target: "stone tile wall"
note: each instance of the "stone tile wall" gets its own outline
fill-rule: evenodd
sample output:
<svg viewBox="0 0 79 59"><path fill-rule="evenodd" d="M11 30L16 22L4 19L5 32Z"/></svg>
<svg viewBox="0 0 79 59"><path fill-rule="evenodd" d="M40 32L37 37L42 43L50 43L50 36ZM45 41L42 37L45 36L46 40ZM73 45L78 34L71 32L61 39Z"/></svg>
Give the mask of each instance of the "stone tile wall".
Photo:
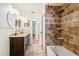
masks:
<svg viewBox="0 0 79 59"><path fill-rule="evenodd" d="M63 47L64 46L65 47L76 54L79 55L79 10L78 10L74 12L72 12L72 13L65 16L61 18L62 27L63 29L62 33L62 37L64 37ZM77 7L75 7L71 6L74 8L73 11L74 10L76 9L75 8L79 8L77 3ZM73 5L73 4L72 3L72 5Z"/></svg>

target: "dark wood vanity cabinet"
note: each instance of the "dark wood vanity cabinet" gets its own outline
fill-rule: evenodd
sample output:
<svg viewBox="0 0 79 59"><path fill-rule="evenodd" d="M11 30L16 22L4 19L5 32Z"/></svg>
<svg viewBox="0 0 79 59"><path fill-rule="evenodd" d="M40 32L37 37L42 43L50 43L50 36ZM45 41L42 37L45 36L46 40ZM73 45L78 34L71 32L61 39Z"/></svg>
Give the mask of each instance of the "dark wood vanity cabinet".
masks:
<svg viewBox="0 0 79 59"><path fill-rule="evenodd" d="M10 37L10 56L24 56L24 53L30 43L30 42L29 38L30 40L29 35L28 35L24 37Z"/></svg>

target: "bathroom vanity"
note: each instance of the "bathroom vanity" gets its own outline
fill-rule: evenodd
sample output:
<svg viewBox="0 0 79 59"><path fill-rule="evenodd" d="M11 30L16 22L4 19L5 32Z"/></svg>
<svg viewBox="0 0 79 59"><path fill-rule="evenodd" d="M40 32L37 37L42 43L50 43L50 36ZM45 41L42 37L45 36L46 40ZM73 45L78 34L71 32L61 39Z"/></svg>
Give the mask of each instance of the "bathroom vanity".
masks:
<svg viewBox="0 0 79 59"><path fill-rule="evenodd" d="M29 33L25 33L25 34L11 35L10 35L9 39L10 37L10 56L24 56L24 53L30 43L30 34Z"/></svg>

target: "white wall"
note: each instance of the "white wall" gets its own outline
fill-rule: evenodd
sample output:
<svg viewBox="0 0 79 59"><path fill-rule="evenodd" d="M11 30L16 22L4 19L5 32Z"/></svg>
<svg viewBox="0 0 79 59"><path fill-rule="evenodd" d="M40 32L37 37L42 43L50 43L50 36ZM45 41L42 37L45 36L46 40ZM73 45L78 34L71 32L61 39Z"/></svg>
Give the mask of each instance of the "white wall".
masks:
<svg viewBox="0 0 79 59"><path fill-rule="evenodd" d="M0 4L0 56L8 56L9 54L9 30L11 30L7 28L10 27L8 25L6 19L7 21L7 15L6 17L7 13L7 11L12 7L8 4Z"/></svg>
<svg viewBox="0 0 79 59"><path fill-rule="evenodd" d="M20 4L15 3L11 5L18 10L19 12L20 10L21 15L25 17L28 16L26 17L31 19L31 20L42 15L44 6L45 6L44 3L18 3ZM30 12L35 12L33 14Z"/></svg>

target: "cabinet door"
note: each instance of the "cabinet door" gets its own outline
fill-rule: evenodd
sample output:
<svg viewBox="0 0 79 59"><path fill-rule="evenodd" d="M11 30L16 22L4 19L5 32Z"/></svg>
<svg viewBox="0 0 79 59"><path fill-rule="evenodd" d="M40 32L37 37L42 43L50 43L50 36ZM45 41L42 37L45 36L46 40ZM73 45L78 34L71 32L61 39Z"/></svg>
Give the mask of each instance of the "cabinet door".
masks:
<svg viewBox="0 0 79 59"><path fill-rule="evenodd" d="M10 55L15 56L19 56L24 55L24 38L22 37L14 37L10 38Z"/></svg>
<svg viewBox="0 0 79 59"><path fill-rule="evenodd" d="M25 37L24 38L24 50L26 51L28 47L28 46L30 43L30 34Z"/></svg>
<svg viewBox="0 0 79 59"><path fill-rule="evenodd" d="M30 43L30 35L26 35L28 36L24 37L24 44L25 44L29 45Z"/></svg>

